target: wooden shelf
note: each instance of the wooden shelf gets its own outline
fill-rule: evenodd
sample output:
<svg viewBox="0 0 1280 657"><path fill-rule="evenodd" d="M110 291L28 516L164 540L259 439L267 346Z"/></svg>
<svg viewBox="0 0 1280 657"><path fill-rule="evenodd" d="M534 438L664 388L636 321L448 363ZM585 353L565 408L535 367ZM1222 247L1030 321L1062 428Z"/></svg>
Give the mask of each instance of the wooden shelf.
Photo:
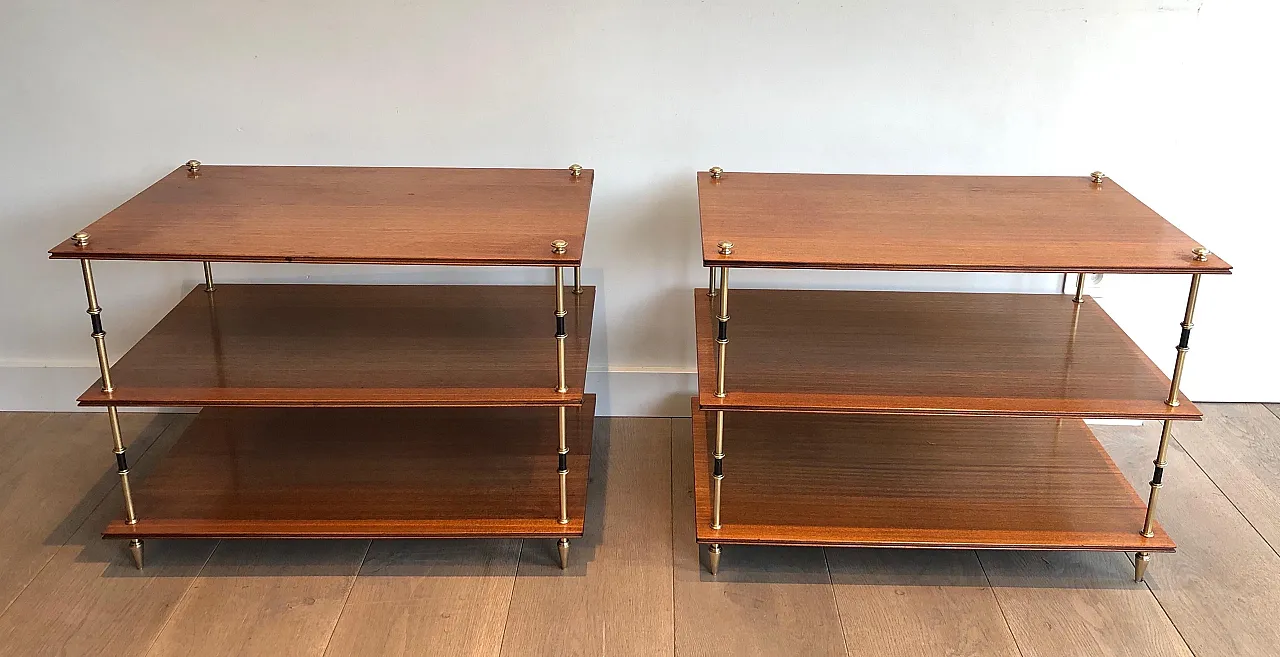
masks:
<svg viewBox="0 0 1280 657"><path fill-rule="evenodd" d="M1200 419L1200 411L1184 397L1176 408L1164 404L1171 383L1090 297L1078 305L1065 295L981 294L730 289L725 398L715 398L715 313L705 289L694 290L701 409L878 413Z"/></svg>
<svg viewBox="0 0 1280 657"><path fill-rule="evenodd" d="M94 259L399 264L565 266L580 265L594 173L586 168L577 178L565 170L340 167L202 166L196 175L181 167L86 228L90 245L78 248L69 239L50 251L52 257ZM565 254L555 255L550 244L559 238L569 243Z"/></svg>
<svg viewBox="0 0 1280 657"><path fill-rule="evenodd" d="M198 286L111 368L114 393L103 393L97 382L79 398L82 405L159 406L536 406L580 405L583 395L595 294L594 287L584 287L581 295L564 292L567 314L566 373L569 393L556 393L555 287L457 286L219 285L211 296Z"/></svg>
<svg viewBox="0 0 1280 657"><path fill-rule="evenodd" d="M558 524L559 505L557 415L554 409L296 409L220 408L204 410L150 475L134 483L135 526L116 519L103 533L107 538L372 538L527 537L573 537L582 535L591 447L595 396L588 395L580 409L570 409L568 419L569 474L567 479L568 525Z"/></svg>
<svg viewBox="0 0 1280 657"><path fill-rule="evenodd" d="M1080 419L868 416L797 413L725 413L721 530L711 530L711 458L714 442L707 429L709 413L700 412L694 399L693 414L697 539L699 543L776 544L877 547L980 548L1174 551L1174 543L1157 523L1153 539L1140 536L1146 506Z"/></svg>
<svg viewBox="0 0 1280 657"><path fill-rule="evenodd" d="M1204 262L1194 260L1192 250L1201 246L1109 179L1097 186L1087 177L907 176L750 173L725 172L718 181L703 171L698 177L703 257L706 266L839 269L1046 272L1229 273L1231 266L1214 255ZM734 243L732 255L720 255L716 245L722 240Z"/></svg>

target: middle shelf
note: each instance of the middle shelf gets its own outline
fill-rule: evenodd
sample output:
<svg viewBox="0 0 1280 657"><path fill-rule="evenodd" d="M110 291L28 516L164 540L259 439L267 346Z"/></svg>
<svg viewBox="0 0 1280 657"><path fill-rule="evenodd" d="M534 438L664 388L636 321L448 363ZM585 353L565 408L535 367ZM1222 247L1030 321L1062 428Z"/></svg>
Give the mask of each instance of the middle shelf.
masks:
<svg viewBox="0 0 1280 657"><path fill-rule="evenodd" d="M577 406L582 403L596 288L584 285L581 295L565 291L567 334L565 352L567 393L556 393L555 288L550 286L414 285L270 285L219 285L211 294L198 286L110 369L114 391L104 394L98 381L78 399L85 406L428 406Z"/></svg>
<svg viewBox="0 0 1280 657"><path fill-rule="evenodd" d="M729 289L725 385L726 397L716 398L716 343L718 299L703 289L694 290L700 407L704 410L800 411L930 415L1064 416L1151 419L1200 419L1200 411L1181 395L1178 407L1165 404L1171 382L1091 297L1078 304L1066 295Z"/></svg>

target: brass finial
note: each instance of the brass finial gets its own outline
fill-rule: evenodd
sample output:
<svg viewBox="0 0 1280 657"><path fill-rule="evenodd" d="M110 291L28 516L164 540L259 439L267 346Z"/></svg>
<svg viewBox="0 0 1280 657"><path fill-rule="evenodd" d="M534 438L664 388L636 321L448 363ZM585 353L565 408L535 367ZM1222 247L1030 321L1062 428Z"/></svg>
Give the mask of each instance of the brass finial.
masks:
<svg viewBox="0 0 1280 657"><path fill-rule="evenodd" d="M73 235L72 240L75 246L82 247L87 246L89 243L90 235L85 232L78 232Z"/></svg>
<svg viewBox="0 0 1280 657"><path fill-rule="evenodd" d="M1100 185L1106 177L1104 173L1100 171L1095 171L1090 174L1091 179L1094 184Z"/></svg>
<svg viewBox="0 0 1280 657"><path fill-rule="evenodd" d="M583 169L581 165L575 163L570 166L569 169L570 172L573 177L580 177Z"/></svg>
<svg viewBox="0 0 1280 657"><path fill-rule="evenodd" d="M558 254L562 254L566 253L568 243L564 240L556 239L551 244L553 249L553 253Z"/></svg>
<svg viewBox="0 0 1280 657"><path fill-rule="evenodd" d="M194 173L198 173L200 168L201 164L198 160L192 160L188 161L185 165L189 172Z"/></svg>
<svg viewBox="0 0 1280 657"><path fill-rule="evenodd" d="M717 180L721 178L724 170L720 167L716 166L709 169L710 177Z"/></svg>
<svg viewBox="0 0 1280 657"><path fill-rule="evenodd" d="M1208 260L1208 257L1211 253L1209 249L1201 246L1192 250L1192 253L1196 261L1204 262Z"/></svg>
<svg viewBox="0 0 1280 657"><path fill-rule="evenodd" d="M723 255L732 255L733 243L728 241L722 241L718 243L719 253Z"/></svg>

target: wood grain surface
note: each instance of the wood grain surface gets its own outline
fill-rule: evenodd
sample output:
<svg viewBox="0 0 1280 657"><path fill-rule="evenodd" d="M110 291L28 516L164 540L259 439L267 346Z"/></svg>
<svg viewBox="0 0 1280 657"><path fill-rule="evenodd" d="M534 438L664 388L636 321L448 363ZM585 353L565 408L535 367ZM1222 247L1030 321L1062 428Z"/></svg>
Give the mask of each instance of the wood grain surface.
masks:
<svg viewBox="0 0 1280 657"><path fill-rule="evenodd" d="M265 405L272 406L577 406L582 400L596 289L587 286L581 295L566 294L566 377L569 393L556 393L555 289L548 286L257 285L220 285L211 296L198 286L111 368L115 392L103 393L98 381L79 398L82 405L165 406Z"/></svg>
<svg viewBox="0 0 1280 657"><path fill-rule="evenodd" d="M840 175L725 172L719 180L702 171L698 179L703 260L706 266L886 270L1179 273L1229 273L1231 266L1213 254L1204 263L1194 259L1192 250L1203 245L1181 232L1110 179L1097 186L1087 176L1061 177ZM723 240L734 243L731 255L720 255L717 245Z"/></svg>
<svg viewBox="0 0 1280 657"><path fill-rule="evenodd" d="M594 175L589 168L576 178L567 170L262 166L203 166L195 176L182 166L83 230L91 235L89 245L79 248L68 239L49 251L54 258L89 258L93 259L394 264L580 266ZM552 241L566 240L566 254L553 254Z"/></svg>
<svg viewBox="0 0 1280 657"><path fill-rule="evenodd" d="M1173 551L1174 543L1157 523L1153 539L1140 536L1146 506L1081 420L885 416L735 412L725 413L722 529L711 529L711 454L714 450L713 413L697 411L694 401L694 466L697 495L697 540L701 543L750 543L880 547L993 548Z"/></svg>
<svg viewBox="0 0 1280 657"><path fill-rule="evenodd" d="M113 521L103 535L112 538L289 538L561 537L582 535L595 396L588 395L583 407L568 411L569 470L567 492L570 523L559 524L556 411L552 409L300 409L206 408L151 474L133 485L137 524Z"/></svg>
<svg viewBox="0 0 1280 657"><path fill-rule="evenodd" d="M694 291L700 402L703 409L791 410L875 413L1164 418L1199 419L1199 410L1182 395L1176 408L1165 404L1171 382L1091 298L1078 305L1068 295L990 294L730 289L725 398L715 398L716 302L701 289Z"/></svg>

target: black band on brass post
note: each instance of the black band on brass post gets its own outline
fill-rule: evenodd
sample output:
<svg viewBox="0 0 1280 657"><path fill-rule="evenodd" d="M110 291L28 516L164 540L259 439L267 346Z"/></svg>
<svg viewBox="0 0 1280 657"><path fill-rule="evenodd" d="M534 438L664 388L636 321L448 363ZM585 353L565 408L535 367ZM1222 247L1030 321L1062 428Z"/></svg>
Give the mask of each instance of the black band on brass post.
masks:
<svg viewBox="0 0 1280 657"><path fill-rule="evenodd" d="M718 477L723 477L722 457L714 458L713 472L713 476Z"/></svg>
<svg viewBox="0 0 1280 657"><path fill-rule="evenodd" d="M1149 485L1156 486L1162 485L1162 478L1164 469L1163 466L1156 466L1154 469L1153 478Z"/></svg>
<svg viewBox="0 0 1280 657"><path fill-rule="evenodd" d="M727 319L718 319L718 333L717 342L727 342Z"/></svg>
<svg viewBox="0 0 1280 657"><path fill-rule="evenodd" d="M559 455L558 473L567 473L567 453L560 453Z"/></svg>
<svg viewBox="0 0 1280 657"><path fill-rule="evenodd" d="M101 320L101 317L99 313L92 313L90 314L93 330L93 335L105 335Z"/></svg>
<svg viewBox="0 0 1280 657"><path fill-rule="evenodd" d="M1181 337L1177 349L1181 350L1185 350L1189 348L1189 339L1191 332L1191 327L1184 327L1181 333Z"/></svg>
<svg viewBox="0 0 1280 657"><path fill-rule="evenodd" d="M560 338L567 337L565 318L564 316L556 316L556 324L557 328L555 337Z"/></svg>
<svg viewBox="0 0 1280 657"><path fill-rule="evenodd" d="M126 457L124 451L115 454L118 470L119 473L124 473L128 472L128 466Z"/></svg>

